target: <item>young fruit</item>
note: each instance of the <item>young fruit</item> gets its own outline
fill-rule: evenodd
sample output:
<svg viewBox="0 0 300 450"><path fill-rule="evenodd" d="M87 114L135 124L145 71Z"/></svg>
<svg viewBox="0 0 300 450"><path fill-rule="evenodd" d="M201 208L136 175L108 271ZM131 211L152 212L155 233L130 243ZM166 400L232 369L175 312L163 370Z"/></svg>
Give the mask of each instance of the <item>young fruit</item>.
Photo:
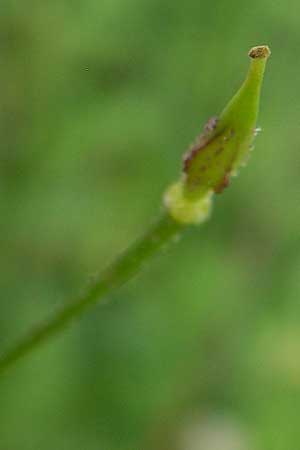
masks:
<svg viewBox="0 0 300 450"><path fill-rule="evenodd" d="M268 46L256 46L248 52L251 59L250 66L246 79L238 91L229 102L219 117L213 117L206 124L203 132L184 156L183 167L183 173L181 179L167 190L164 198L166 207L174 219L182 223L199 223L205 220L209 215L212 193L220 193L228 186L231 176L236 175L240 166L245 165L253 145L254 139L257 133L256 123L258 114L260 94L264 73L266 61L270 54Z"/></svg>

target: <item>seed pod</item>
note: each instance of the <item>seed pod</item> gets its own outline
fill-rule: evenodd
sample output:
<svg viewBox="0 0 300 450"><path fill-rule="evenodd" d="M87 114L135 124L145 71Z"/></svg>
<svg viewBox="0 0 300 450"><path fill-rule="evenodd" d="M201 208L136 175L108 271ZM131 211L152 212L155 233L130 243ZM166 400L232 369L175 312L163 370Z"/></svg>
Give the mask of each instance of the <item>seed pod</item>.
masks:
<svg viewBox="0 0 300 450"><path fill-rule="evenodd" d="M230 177L236 173L238 169L247 159L256 133L256 122L258 113L260 93L266 61L271 52L267 46L259 46L251 49L249 53L251 60L249 71L245 81L239 90L225 108L219 118L210 119L206 125L202 134L184 158L184 192L187 197L197 198L210 189L219 194L229 183Z"/></svg>
<svg viewBox="0 0 300 450"><path fill-rule="evenodd" d="M259 46L251 49L248 54L251 59L250 66L246 79L238 91L229 102L218 118L214 117L207 122L202 133L184 156L183 165L183 175L181 180L167 190L165 197L165 203L171 215L178 221L184 223L198 223L206 218L210 209L208 205L211 201L211 193L220 193L228 186L230 179L247 160L253 145L253 140L257 133L256 123L259 107L260 94L266 62L271 53L267 46Z"/></svg>

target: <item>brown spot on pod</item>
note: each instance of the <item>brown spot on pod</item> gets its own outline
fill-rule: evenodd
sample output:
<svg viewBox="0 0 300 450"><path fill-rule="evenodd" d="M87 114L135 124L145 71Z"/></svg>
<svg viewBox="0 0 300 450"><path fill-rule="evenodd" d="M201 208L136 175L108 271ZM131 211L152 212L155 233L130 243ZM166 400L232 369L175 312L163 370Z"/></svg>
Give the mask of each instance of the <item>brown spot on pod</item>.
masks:
<svg viewBox="0 0 300 450"><path fill-rule="evenodd" d="M228 173L226 173L223 179L220 184L215 187L214 190L215 193L218 194L222 193L225 188L229 186L230 182L230 174Z"/></svg>
<svg viewBox="0 0 300 450"><path fill-rule="evenodd" d="M189 150L184 154L183 159L183 170L186 174L189 171L190 164L194 158L211 140L213 136L213 132L217 125L218 121L218 117L211 117L207 122L204 127L203 132L197 137L195 141L191 146Z"/></svg>

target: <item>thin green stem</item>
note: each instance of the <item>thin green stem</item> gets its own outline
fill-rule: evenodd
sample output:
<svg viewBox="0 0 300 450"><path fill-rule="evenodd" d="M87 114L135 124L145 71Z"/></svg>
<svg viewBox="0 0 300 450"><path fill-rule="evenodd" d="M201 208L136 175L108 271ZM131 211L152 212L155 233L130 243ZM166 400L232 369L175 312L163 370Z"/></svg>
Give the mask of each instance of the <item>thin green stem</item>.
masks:
<svg viewBox="0 0 300 450"><path fill-rule="evenodd" d="M79 317L84 313L86 309L95 304L136 275L144 265L147 262L175 237L183 231L184 226L176 222L165 212L150 228L147 233L126 250L102 272L94 284L90 286L86 293L74 301L66 304L50 318L35 328L27 335L22 338L9 350L0 358L0 374L16 362L22 357L31 353L34 349L54 335L65 328L72 320Z"/></svg>

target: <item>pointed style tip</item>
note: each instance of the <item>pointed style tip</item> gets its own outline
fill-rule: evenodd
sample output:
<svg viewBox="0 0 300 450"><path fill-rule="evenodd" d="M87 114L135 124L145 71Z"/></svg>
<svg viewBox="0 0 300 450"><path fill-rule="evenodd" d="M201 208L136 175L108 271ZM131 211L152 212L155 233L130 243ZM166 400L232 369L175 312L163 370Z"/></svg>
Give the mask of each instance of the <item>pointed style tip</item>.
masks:
<svg viewBox="0 0 300 450"><path fill-rule="evenodd" d="M270 48L266 45L262 45L260 46L256 46L250 49L250 50L248 54L250 58L255 59L265 59L269 57L271 53Z"/></svg>

